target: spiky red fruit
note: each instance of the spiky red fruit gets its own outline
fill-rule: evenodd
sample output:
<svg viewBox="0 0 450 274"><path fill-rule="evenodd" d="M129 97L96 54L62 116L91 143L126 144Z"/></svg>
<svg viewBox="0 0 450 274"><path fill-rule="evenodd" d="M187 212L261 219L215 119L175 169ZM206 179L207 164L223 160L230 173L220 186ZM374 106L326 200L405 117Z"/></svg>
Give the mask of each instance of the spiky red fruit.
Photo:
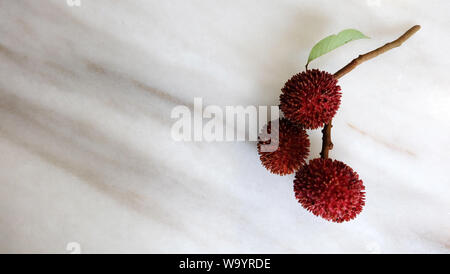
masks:
<svg viewBox="0 0 450 274"><path fill-rule="evenodd" d="M365 202L365 188L357 173L344 163L336 160L318 158L310 161L308 165L303 166L296 174L294 182L294 191L296 197L303 207L312 212L314 215L322 217L327 220L340 223L344 221L348 221L354 218L361 212Z"/></svg>
<svg viewBox="0 0 450 274"><path fill-rule="evenodd" d="M341 96L340 92L341 88L337 85L337 81L333 75L327 72L314 69L305 71L295 75L289 80L288 80L283 88L280 97L280 108L286 117L293 122L301 124L306 128L311 129L315 129L322 126L333 118L339 108Z"/></svg>
<svg viewBox="0 0 450 274"><path fill-rule="evenodd" d="M298 170L301 166L305 164L305 161L308 156L310 143L305 130L299 126L283 118L279 120L275 120L268 123L263 130L263 134L259 135L259 140L257 146L262 164L271 172L275 174L284 175L293 173ZM278 131L274 131L272 125L274 123L278 123ZM272 152L264 152L261 145L265 145L265 149L270 148ZM273 136L271 140L267 140L269 136ZM268 133L270 135L266 135L264 132Z"/></svg>

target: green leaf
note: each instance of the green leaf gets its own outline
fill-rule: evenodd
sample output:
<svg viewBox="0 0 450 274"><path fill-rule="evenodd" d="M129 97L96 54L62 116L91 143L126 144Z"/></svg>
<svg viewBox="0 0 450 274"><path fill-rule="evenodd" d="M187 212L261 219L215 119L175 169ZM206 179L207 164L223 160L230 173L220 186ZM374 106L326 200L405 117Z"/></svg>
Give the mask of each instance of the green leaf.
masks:
<svg viewBox="0 0 450 274"><path fill-rule="evenodd" d="M342 31L336 35L331 35L323 39L316 44L312 49L309 56L308 60L307 65L313 60L339 47L351 41L365 38L369 38L359 31L354 29L347 29Z"/></svg>

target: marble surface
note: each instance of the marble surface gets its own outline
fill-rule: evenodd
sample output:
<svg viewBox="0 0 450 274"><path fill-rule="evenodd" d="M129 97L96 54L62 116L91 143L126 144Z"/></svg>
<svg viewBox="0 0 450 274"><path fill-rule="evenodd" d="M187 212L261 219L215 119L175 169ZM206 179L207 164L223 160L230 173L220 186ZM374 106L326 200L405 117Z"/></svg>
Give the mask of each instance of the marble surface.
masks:
<svg viewBox="0 0 450 274"><path fill-rule="evenodd" d="M0 0L0 252L43 252L68 253L68 243L78 243L83 253L106 252L170 252L345 253L435 253L450 253L450 182L448 170L450 163L450 116L449 1L387 0L348 1L190 0L123 0L81 0L81 6L70 6L63 0ZM343 93L342 105L335 119L333 131L334 149L330 156L349 164L360 174L367 188L367 204L358 219L344 224L329 223L308 213L296 202L292 189L293 176L272 176L260 165L254 142L174 142L169 134L173 121L169 112L177 105L192 106L194 97L203 97L204 104L227 105L276 105L281 87L291 75L302 70L310 48L321 38L346 28L357 28L372 38L351 43L313 62L310 67L334 72L358 55L396 38L414 24L422 24L422 30L402 46L362 65L340 80ZM313 159L320 151L320 132L310 131Z"/></svg>

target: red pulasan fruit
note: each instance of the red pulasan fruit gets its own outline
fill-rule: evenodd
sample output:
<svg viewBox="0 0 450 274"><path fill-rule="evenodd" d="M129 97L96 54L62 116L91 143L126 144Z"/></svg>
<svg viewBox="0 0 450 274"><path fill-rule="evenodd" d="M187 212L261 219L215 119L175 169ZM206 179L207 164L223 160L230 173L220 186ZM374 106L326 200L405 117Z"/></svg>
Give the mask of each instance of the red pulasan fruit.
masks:
<svg viewBox="0 0 450 274"><path fill-rule="evenodd" d="M271 172L275 174L282 175L291 174L298 170L301 166L305 164L305 161L308 156L310 143L305 130L301 127L283 118L279 120L275 120L268 123L262 131L266 132L273 136L272 140L267 140L267 136L264 134L260 134L257 146L262 164ZM263 144L271 146L275 146L272 152L263 152L261 149ZM278 123L278 133L271 134L273 130L271 125L274 123ZM278 148L275 147L278 143Z"/></svg>
<svg viewBox="0 0 450 274"><path fill-rule="evenodd" d="M294 182L294 189L295 195L301 205L316 216L319 216L327 220L339 223L353 219L361 212L365 202L365 188L357 173L344 163L336 160L318 158L310 161L308 165L303 166L296 174Z"/></svg>
<svg viewBox="0 0 450 274"><path fill-rule="evenodd" d="M333 75L327 72L314 69L305 71L295 75L285 83L280 96L280 108L283 112L286 118L295 123L301 124L308 129L315 129L321 127L332 119L339 108L341 96L340 92L341 88L337 85L337 81Z"/></svg>

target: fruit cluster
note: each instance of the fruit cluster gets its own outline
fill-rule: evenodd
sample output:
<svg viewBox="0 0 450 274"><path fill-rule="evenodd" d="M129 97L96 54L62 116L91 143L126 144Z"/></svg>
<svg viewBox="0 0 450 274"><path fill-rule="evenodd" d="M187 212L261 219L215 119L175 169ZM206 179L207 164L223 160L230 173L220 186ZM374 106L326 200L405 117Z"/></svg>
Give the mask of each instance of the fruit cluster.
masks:
<svg viewBox="0 0 450 274"><path fill-rule="evenodd" d="M278 144L278 148L272 152L265 152L261 149L262 145L267 145L275 141L260 137L257 147L262 164L272 173L280 175L291 174L295 172L294 188L295 196L301 205L315 215L334 222L348 221L354 218L361 212L365 202L365 188L357 173L348 166L342 162L325 158L312 159L307 165L306 160L308 156L310 143L305 129L316 129L330 122L336 113L340 105L341 95L337 80L333 75L327 72L314 69L305 71L295 75L287 81L280 96L280 108L284 115L280 120L269 122L263 130L263 134L271 133L272 123L278 123L278 134L271 134L279 139L272 143Z"/></svg>

